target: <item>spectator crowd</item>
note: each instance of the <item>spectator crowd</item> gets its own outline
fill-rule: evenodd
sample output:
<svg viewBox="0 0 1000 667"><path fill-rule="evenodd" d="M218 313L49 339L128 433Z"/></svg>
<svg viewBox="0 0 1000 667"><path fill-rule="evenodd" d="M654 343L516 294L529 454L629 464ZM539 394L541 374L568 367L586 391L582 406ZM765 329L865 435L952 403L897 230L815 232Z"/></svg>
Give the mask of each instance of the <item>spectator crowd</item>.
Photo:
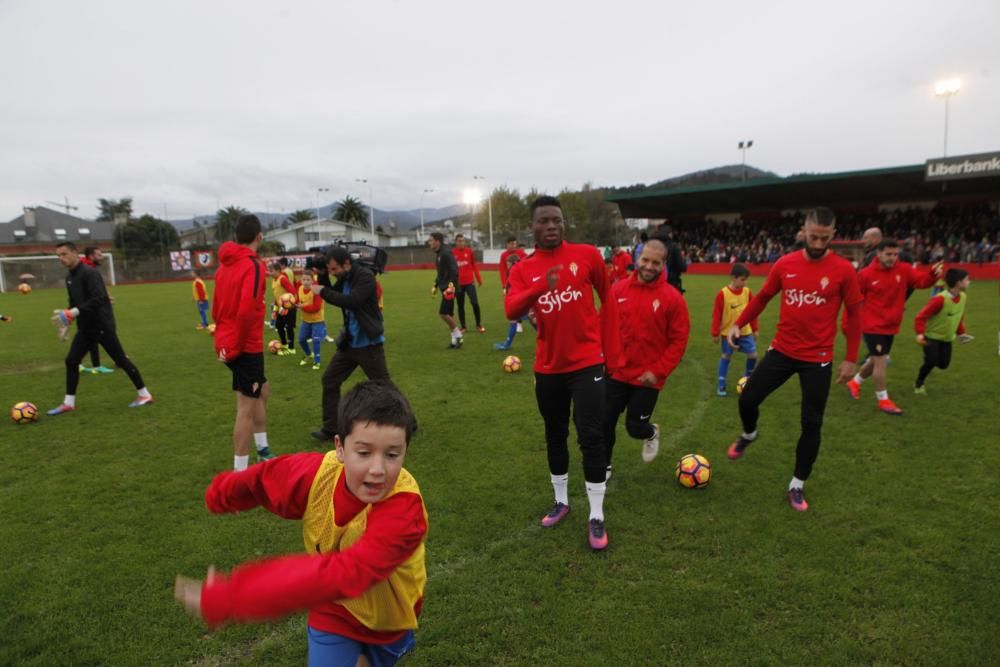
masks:
<svg viewBox="0 0 1000 667"><path fill-rule="evenodd" d="M887 210L872 214L847 213L838 215L836 239L860 241L864 230L871 227L879 227L885 236L897 238L921 264L942 260L948 262L983 263L996 262L1000 253L1000 214L987 206L965 207L938 207L932 209L914 208ZM669 223L674 241L681 247L688 263L713 262L767 263L775 261L795 246L796 236L802 225L802 213L774 219L719 221L706 220L697 224Z"/></svg>

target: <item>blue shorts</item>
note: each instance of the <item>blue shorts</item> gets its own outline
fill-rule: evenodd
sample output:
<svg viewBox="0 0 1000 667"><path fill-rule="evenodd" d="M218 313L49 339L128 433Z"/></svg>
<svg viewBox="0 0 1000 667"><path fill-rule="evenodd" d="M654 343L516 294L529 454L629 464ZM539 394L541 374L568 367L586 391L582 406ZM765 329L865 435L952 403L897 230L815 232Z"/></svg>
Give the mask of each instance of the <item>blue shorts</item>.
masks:
<svg viewBox="0 0 1000 667"><path fill-rule="evenodd" d="M410 630L399 640L390 644L367 644L339 635L322 631L307 627L308 641L308 667L354 667L360 655L364 655L372 667L390 667L415 646L414 632Z"/></svg>
<svg viewBox="0 0 1000 667"><path fill-rule="evenodd" d="M756 353L756 346L755 337L751 335L744 335L738 338L736 349L747 354ZM731 356L734 350L729 344L727 339L724 335L721 339L721 347L723 356Z"/></svg>

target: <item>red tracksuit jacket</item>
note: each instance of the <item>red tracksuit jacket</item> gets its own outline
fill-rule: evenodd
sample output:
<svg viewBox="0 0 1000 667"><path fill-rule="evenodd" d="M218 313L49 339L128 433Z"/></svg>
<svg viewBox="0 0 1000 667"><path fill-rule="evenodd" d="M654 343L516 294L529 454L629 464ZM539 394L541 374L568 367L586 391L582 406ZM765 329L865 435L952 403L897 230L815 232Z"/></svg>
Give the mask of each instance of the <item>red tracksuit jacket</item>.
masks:
<svg viewBox="0 0 1000 667"><path fill-rule="evenodd" d="M859 284L864 300L862 307L862 332L870 334L894 335L899 332L905 309L907 288L913 287L922 289L931 287L937 279L931 272L918 272L908 264L897 262L892 268L886 269L877 258L859 273Z"/></svg>
<svg viewBox="0 0 1000 667"><path fill-rule="evenodd" d="M215 298L213 302L212 317L216 324L214 340L216 354L219 359L225 361L231 360L245 353L254 354L263 352L263 330L265 307L265 288L266 274L264 264L250 247L226 241L219 249L220 266L215 275Z"/></svg>

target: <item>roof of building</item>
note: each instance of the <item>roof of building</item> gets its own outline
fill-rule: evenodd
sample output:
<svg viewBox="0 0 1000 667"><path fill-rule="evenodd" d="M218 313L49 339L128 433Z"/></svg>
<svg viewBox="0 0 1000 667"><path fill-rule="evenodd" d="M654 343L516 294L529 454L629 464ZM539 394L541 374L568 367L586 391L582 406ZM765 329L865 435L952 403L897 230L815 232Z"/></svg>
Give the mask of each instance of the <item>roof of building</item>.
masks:
<svg viewBox="0 0 1000 667"><path fill-rule="evenodd" d="M788 177L761 178L742 182L676 188L614 195L607 200L618 204L623 216L629 218L664 218L756 210L778 210L804 208L821 205L834 207L937 200L948 197L995 197L1000 190L1000 176L989 176L943 182L926 181L924 164L897 167L822 174L811 174Z"/></svg>
<svg viewBox="0 0 1000 667"><path fill-rule="evenodd" d="M32 245L43 243L57 243L61 241L71 241L77 243L103 242L111 243L113 223L86 220L40 206L26 208L23 214L5 224L0 224L0 245L15 245L19 244Z"/></svg>

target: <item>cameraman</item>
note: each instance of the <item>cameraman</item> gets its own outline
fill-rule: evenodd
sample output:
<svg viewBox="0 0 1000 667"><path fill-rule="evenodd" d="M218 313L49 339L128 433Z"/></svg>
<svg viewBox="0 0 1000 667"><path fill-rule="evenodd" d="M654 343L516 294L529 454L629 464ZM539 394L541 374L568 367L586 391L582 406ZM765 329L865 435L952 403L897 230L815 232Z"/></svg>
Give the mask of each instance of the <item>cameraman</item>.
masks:
<svg viewBox="0 0 1000 667"><path fill-rule="evenodd" d="M360 262L355 262L347 249L341 246L333 246L325 251L325 271L318 270L318 283L314 283L311 289L314 295L319 295L326 302L342 309L344 324L336 339L337 351L322 376L323 396L322 401L323 427L311 434L318 440L330 442L338 431L337 418L341 386L359 365L369 379L390 381L383 346L384 338L383 317L379 308L375 274ZM319 268L315 259L311 258L312 268ZM336 282L331 285L331 277Z"/></svg>

